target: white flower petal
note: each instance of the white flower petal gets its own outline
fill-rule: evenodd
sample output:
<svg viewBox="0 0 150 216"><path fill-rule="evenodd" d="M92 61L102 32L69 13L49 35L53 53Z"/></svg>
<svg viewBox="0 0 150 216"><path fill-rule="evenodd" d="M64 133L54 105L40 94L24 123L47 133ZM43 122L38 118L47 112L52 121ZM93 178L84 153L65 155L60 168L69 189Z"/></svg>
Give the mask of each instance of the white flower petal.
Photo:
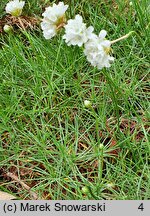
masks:
<svg viewBox="0 0 150 216"><path fill-rule="evenodd" d="M106 37L107 33L105 30L101 30L99 34L99 38L102 40Z"/></svg>
<svg viewBox="0 0 150 216"><path fill-rule="evenodd" d="M103 40L105 41L101 41L101 45L105 47L110 47L111 46L111 42L108 40Z"/></svg>
<svg viewBox="0 0 150 216"><path fill-rule="evenodd" d="M47 30L43 31L43 36L44 34L45 39L50 39L55 36L57 32L56 33L56 29L51 27L49 30Z"/></svg>

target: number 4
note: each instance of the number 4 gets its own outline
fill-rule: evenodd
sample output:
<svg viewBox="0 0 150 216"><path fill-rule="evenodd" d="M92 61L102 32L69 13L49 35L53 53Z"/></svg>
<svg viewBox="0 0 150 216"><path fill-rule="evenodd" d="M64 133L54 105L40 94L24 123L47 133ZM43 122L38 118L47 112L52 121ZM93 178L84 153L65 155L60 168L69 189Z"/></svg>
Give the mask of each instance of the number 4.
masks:
<svg viewBox="0 0 150 216"><path fill-rule="evenodd" d="M141 203L138 208L139 210L143 211L144 210L143 203Z"/></svg>

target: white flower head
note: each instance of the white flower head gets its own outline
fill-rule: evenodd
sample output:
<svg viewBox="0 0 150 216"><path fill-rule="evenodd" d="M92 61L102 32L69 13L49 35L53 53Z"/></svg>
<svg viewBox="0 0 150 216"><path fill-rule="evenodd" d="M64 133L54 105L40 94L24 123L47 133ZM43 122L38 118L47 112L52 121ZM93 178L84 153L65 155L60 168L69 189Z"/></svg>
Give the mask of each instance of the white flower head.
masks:
<svg viewBox="0 0 150 216"><path fill-rule="evenodd" d="M43 31L43 34L46 39L50 39L56 35L59 28L63 26L65 21L65 13L68 7L68 5L64 5L64 3L60 1L58 5L54 4L53 5L52 7L47 7L44 13L42 14L44 18L43 19L41 23L41 27Z"/></svg>
<svg viewBox="0 0 150 216"><path fill-rule="evenodd" d="M69 19L67 25L65 25L65 35L63 36L63 40L64 38L66 42L69 46L72 45L78 45L80 47L85 43L91 38L92 38L94 28L91 26L87 28L86 29L86 24L84 23L83 22L82 16L76 14L75 19Z"/></svg>
<svg viewBox="0 0 150 216"><path fill-rule="evenodd" d="M110 63L114 61L114 57L110 56L109 54L111 50L110 45L111 47L111 42L105 38L107 33L105 30L101 30L99 34L99 36L95 35L85 44L84 54L86 55L87 59L92 65L93 66L99 68L97 69L102 69L104 67L108 68L112 65Z"/></svg>
<svg viewBox="0 0 150 216"><path fill-rule="evenodd" d="M17 17L21 15L23 7L24 7L25 3L25 1L13 0L15 1L12 1L8 2L5 8L7 14L8 13L12 15L12 16L16 16Z"/></svg>

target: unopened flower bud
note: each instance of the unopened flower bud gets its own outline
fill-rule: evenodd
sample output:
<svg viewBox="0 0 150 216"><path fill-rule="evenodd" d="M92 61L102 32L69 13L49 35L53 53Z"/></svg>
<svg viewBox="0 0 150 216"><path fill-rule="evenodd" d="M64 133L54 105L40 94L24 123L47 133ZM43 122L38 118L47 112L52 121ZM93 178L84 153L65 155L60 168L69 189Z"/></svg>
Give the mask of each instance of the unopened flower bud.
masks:
<svg viewBox="0 0 150 216"><path fill-rule="evenodd" d="M100 150L102 150L104 147L104 145L102 144L99 145Z"/></svg>
<svg viewBox="0 0 150 216"><path fill-rule="evenodd" d="M89 108L93 105L92 104L89 100L85 100L84 102L84 106L87 108Z"/></svg>
<svg viewBox="0 0 150 216"><path fill-rule="evenodd" d="M107 186L106 184L107 188L114 188L115 185L111 182L112 183L108 183Z"/></svg>
<svg viewBox="0 0 150 216"><path fill-rule="evenodd" d="M84 186L82 189L82 192L85 194L87 194L89 191L88 187Z"/></svg>
<svg viewBox="0 0 150 216"><path fill-rule="evenodd" d="M5 24L3 28L4 32L9 33L13 31L13 27L11 26L6 24L6 26Z"/></svg>

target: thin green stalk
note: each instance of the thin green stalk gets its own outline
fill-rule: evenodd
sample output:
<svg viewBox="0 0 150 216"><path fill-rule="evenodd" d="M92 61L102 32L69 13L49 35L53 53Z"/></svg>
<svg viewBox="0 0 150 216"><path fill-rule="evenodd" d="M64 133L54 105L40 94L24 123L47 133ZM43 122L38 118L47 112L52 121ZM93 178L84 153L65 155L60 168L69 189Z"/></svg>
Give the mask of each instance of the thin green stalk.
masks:
<svg viewBox="0 0 150 216"><path fill-rule="evenodd" d="M110 79L110 75L109 77L108 74L104 72L104 74L107 79L109 86L111 90L113 102L114 103L114 107L117 119L117 127L118 125L117 129L119 130L120 126L120 120L118 119L120 119L118 106L117 99L115 95L115 94L114 90L112 86L113 82L111 78Z"/></svg>
<svg viewBox="0 0 150 216"><path fill-rule="evenodd" d="M69 0L69 4L70 12L70 18L73 18L74 14L74 13L72 9L73 8L75 8L74 0Z"/></svg>
<svg viewBox="0 0 150 216"><path fill-rule="evenodd" d="M95 111L93 107L92 108L92 113L95 119L95 124L96 136L98 144L99 145L100 145L100 141L99 128L99 119L96 112Z"/></svg>
<svg viewBox="0 0 150 216"><path fill-rule="evenodd" d="M104 165L103 158L104 160L103 155L104 151L103 150L104 147L102 143L99 147L100 153L99 151L99 156L98 160L99 164L98 169L98 176L99 182L100 184L102 180L103 168L103 163Z"/></svg>

